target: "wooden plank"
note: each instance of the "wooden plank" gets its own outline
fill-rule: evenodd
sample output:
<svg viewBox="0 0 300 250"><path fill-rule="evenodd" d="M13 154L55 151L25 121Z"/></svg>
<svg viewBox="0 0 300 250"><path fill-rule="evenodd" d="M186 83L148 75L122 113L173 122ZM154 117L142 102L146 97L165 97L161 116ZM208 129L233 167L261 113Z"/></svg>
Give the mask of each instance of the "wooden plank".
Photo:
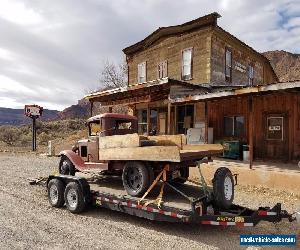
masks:
<svg viewBox="0 0 300 250"><path fill-rule="evenodd" d="M148 139L156 141L156 145L159 146L176 146L180 148L181 149L183 145L183 140L182 135L163 135L159 136L148 136Z"/></svg>
<svg viewBox="0 0 300 250"><path fill-rule="evenodd" d="M203 151L207 152L208 151L216 151L220 153L224 152L222 151L224 150L222 145L220 144L200 144L198 145L183 145L183 146L182 150L195 151L199 151L199 152Z"/></svg>
<svg viewBox="0 0 300 250"><path fill-rule="evenodd" d="M161 161L176 162L180 162L180 157L179 148L176 146L150 146L148 147L140 147L126 148L128 149L122 148L113 148L101 149L99 153L99 158L104 161L113 160L119 160L126 161L130 160L143 161Z"/></svg>
<svg viewBox="0 0 300 250"><path fill-rule="evenodd" d="M100 137L99 140L99 148L101 153L102 153L102 149L113 148L126 148L139 147L140 145L140 136L137 134L128 134L126 135L117 135L104 137Z"/></svg>
<svg viewBox="0 0 300 250"><path fill-rule="evenodd" d="M168 106L167 119L167 134L170 135L171 133L171 104L172 103L168 102Z"/></svg>

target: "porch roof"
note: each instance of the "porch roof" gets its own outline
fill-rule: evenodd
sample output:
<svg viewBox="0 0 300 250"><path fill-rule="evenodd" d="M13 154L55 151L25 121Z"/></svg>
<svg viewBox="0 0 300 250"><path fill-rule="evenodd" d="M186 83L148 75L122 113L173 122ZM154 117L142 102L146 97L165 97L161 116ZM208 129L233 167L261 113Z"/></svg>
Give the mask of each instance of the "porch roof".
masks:
<svg viewBox="0 0 300 250"><path fill-rule="evenodd" d="M168 78L164 78L142 83L121 87L103 91L92 93L85 96L90 102L100 102L104 106L110 106L123 104L124 105L162 100L168 101L168 99L178 97L190 95L193 93L201 94L210 93L210 86L206 84L199 85L172 79Z"/></svg>
<svg viewBox="0 0 300 250"><path fill-rule="evenodd" d="M229 87L225 88L213 89L209 93L201 94L197 94L185 96L171 98L168 100L172 103L180 103L192 101L198 101L202 100L215 99L233 96L256 94L261 94L269 92L280 91L300 91L300 80L296 80L298 81L287 82L283 82L275 83L267 85L262 85L247 87Z"/></svg>

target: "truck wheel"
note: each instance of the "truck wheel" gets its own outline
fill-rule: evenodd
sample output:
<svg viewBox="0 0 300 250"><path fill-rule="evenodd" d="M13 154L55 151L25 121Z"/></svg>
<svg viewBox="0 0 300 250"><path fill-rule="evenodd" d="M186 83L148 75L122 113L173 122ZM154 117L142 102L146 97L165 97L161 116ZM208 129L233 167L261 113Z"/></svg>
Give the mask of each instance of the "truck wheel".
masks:
<svg viewBox="0 0 300 250"><path fill-rule="evenodd" d="M83 193L78 183L74 182L71 182L67 184L64 194L64 197L67 209L72 213L79 213L83 211L85 209L86 205Z"/></svg>
<svg viewBox="0 0 300 250"><path fill-rule="evenodd" d="M215 205L216 205L220 208L228 209L231 206L234 199L234 184L233 177L231 172L228 168L224 167L220 167L222 168L218 168L214 175L213 184L213 194Z"/></svg>
<svg viewBox="0 0 300 250"><path fill-rule="evenodd" d="M75 174L75 167L68 157L64 155L62 155L61 158L59 165L59 173L63 175L70 175L74 176Z"/></svg>
<svg viewBox="0 0 300 250"><path fill-rule="evenodd" d="M64 204L64 186L63 182L57 179L53 179L49 181L47 190L48 192L48 199L51 206L56 207L58 208L63 206Z"/></svg>
<svg viewBox="0 0 300 250"><path fill-rule="evenodd" d="M186 182L189 176L189 167L183 167L179 169L180 173L180 177L178 178L173 179L172 182L176 183L180 183L182 184Z"/></svg>
<svg viewBox="0 0 300 250"><path fill-rule="evenodd" d="M143 195L146 190L150 185L153 181L153 170L151 167L147 167L146 165L141 162L136 162L132 161L134 162L127 162L124 167L122 177L123 184L124 188L129 195L134 196L139 196Z"/></svg>

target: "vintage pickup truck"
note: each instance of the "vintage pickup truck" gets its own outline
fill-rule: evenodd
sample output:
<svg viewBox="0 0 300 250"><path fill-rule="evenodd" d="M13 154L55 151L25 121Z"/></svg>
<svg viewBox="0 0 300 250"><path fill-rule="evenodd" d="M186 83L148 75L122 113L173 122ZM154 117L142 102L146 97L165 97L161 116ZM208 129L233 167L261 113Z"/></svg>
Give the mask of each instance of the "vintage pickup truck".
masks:
<svg viewBox="0 0 300 250"><path fill-rule="evenodd" d="M222 145L216 144L187 145L185 135L160 135L154 136L138 135L138 122L136 117L123 114L108 113L88 118L87 123L89 134L88 139L80 140L72 150L65 150L60 153L61 158L59 166L59 173L65 175L75 175L75 171L84 172L95 172L112 175L122 175L123 186L127 193L132 196L142 196L152 183L156 176L167 166L167 180L176 183L184 183L187 179L189 175L189 167L196 166L198 161L202 160L205 157L209 157L222 153L223 149ZM214 179L215 199L217 204L221 207L229 207L232 203L234 196L234 183L232 174L228 168L221 167L216 171Z"/></svg>

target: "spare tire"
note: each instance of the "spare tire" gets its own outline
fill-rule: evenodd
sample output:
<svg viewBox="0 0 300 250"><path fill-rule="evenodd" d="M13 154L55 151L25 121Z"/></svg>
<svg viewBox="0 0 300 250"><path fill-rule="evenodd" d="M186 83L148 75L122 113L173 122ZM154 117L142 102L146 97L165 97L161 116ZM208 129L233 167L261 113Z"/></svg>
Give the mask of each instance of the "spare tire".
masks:
<svg viewBox="0 0 300 250"><path fill-rule="evenodd" d="M224 167L220 167L222 168L218 168L214 175L213 182L213 190L214 204L219 208L227 209L231 206L234 199L234 183L233 176L231 172L228 168Z"/></svg>
<svg viewBox="0 0 300 250"><path fill-rule="evenodd" d="M150 185L152 183L154 174L153 175L153 170L151 167L147 166L142 162L132 161L130 161L125 164L123 171L122 178L124 188L129 195L134 196L140 196L144 194L144 193Z"/></svg>
<svg viewBox="0 0 300 250"><path fill-rule="evenodd" d="M59 165L59 174L66 175L70 175L74 176L75 174L75 167L73 163L71 161L66 155L62 155L61 158Z"/></svg>

